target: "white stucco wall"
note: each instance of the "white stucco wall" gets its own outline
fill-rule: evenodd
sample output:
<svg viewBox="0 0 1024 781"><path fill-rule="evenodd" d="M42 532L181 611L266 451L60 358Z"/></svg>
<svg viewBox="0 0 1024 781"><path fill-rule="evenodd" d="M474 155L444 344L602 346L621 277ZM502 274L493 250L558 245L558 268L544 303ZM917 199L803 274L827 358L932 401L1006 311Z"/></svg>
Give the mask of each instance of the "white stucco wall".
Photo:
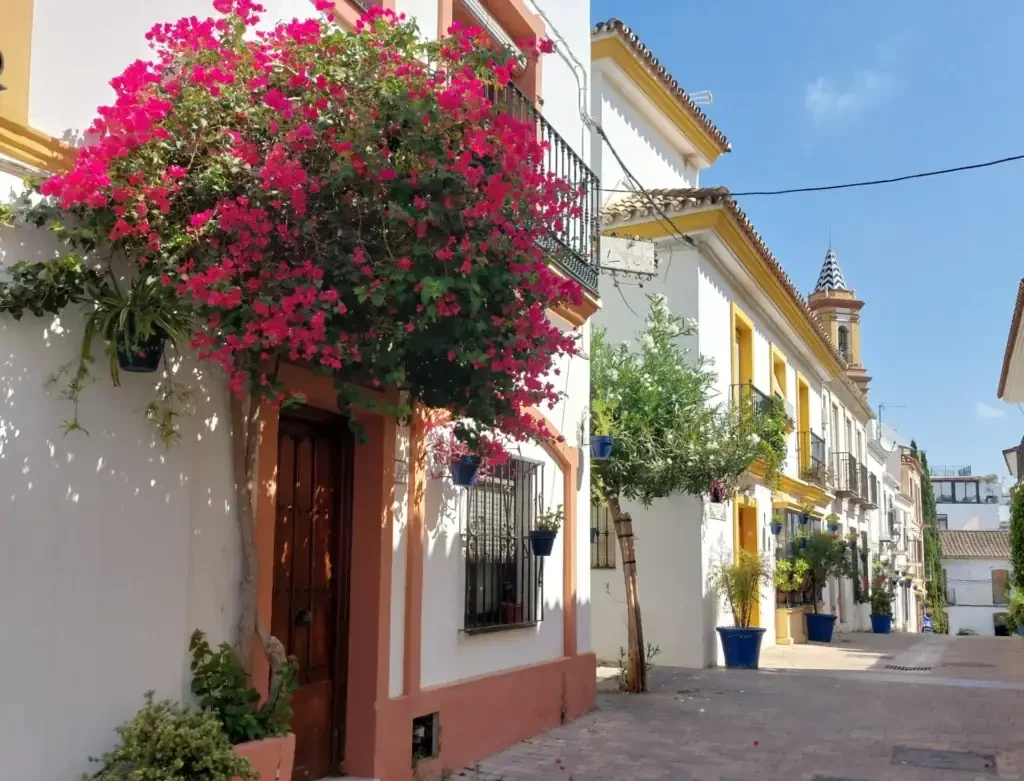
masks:
<svg viewBox="0 0 1024 781"><path fill-rule="evenodd" d="M993 570L1001 569L1011 571L1010 560L986 559L957 560L943 558L940 563L945 572L947 589L955 591L955 604L947 607L950 635L963 628L971 629L980 635L995 635L993 616L1008 612L1008 605L994 605L991 579Z"/></svg>
<svg viewBox="0 0 1024 781"><path fill-rule="evenodd" d="M999 530L1000 523L1009 521L1008 506L997 504L971 504L943 503L936 505L936 513L947 516L947 530Z"/></svg>

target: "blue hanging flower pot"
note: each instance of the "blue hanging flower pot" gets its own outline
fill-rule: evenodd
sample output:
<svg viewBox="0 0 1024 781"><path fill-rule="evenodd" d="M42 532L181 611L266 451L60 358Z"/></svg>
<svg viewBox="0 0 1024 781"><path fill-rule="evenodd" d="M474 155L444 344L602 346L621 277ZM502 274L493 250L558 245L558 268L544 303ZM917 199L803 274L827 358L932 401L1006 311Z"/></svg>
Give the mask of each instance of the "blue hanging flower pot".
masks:
<svg viewBox="0 0 1024 781"><path fill-rule="evenodd" d="M810 519L810 514L805 513L800 516L800 524L805 525L809 523Z"/></svg>
<svg viewBox="0 0 1024 781"><path fill-rule="evenodd" d="M480 465L480 456L465 455L450 465L451 476L454 484L458 486L469 487L475 485Z"/></svg>
<svg viewBox="0 0 1024 781"><path fill-rule="evenodd" d="M803 549L807 548L808 544L808 538L806 537L801 537L800 540L800 547Z"/></svg>
<svg viewBox="0 0 1024 781"><path fill-rule="evenodd" d="M605 460L609 458L611 453L613 442L613 437L606 435L591 435L590 440L591 458L595 460Z"/></svg>
<svg viewBox="0 0 1024 781"><path fill-rule="evenodd" d="M771 531L774 536L778 536L781 532L782 528L782 523L777 521L773 521L770 525Z"/></svg>
<svg viewBox="0 0 1024 781"><path fill-rule="evenodd" d="M839 528L839 524L835 522L828 522L828 528L829 532L834 534L838 532Z"/></svg>

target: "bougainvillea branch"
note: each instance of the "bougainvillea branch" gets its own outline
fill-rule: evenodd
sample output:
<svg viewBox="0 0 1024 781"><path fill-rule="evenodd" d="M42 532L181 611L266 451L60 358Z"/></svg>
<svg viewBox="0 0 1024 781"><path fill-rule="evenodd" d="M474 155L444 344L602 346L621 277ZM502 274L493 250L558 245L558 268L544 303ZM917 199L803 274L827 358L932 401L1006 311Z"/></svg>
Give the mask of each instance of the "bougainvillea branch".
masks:
<svg viewBox="0 0 1024 781"><path fill-rule="evenodd" d="M134 277L157 279L172 295L173 315L188 324L192 349L226 369L232 391L279 403L288 397L273 369L283 361L303 364L335 378L342 410L359 400L356 388L404 390L409 402L450 411L455 437L476 450L486 430L516 440L551 436L525 409L554 405L561 396L551 379L557 359L575 352L575 336L552 323L547 309L581 301L581 287L553 270L537 242L580 213L580 192L543 169L544 147L533 124L505 113L501 97L518 64L507 55L488 48L480 31L456 25L439 41L422 41L414 24L388 10L372 8L351 33L331 22L329 2L317 2L322 17L258 29L261 7L250 0L214 0L218 16L157 25L147 35L156 56L132 64L111 82L117 100L101 110L70 171L52 176L38 187L50 204L49 220L88 231L95 253L130 259ZM405 404L389 411L408 415Z"/></svg>

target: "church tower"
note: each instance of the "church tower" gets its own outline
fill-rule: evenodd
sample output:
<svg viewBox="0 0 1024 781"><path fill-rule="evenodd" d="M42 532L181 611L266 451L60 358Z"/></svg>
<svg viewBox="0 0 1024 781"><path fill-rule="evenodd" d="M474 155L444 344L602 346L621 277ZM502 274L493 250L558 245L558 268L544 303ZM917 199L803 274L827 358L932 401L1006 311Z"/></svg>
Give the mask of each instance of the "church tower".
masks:
<svg viewBox="0 0 1024 781"><path fill-rule="evenodd" d="M847 374L866 395L871 377L867 374L861 361L860 344L860 311L865 303L856 298L855 291L848 288L834 250L829 247L814 290L808 299L808 304L818 321L829 335L847 365Z"/></svg>

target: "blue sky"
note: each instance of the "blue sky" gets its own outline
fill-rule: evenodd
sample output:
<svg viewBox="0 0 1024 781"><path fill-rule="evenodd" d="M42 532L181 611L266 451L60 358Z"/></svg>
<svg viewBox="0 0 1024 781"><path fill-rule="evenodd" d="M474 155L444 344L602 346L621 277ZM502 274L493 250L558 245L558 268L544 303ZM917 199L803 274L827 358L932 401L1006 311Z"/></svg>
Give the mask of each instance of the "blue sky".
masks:
<svg viewBox="0 0 1024 781"><path fill-rule="evenodd" d="M593 21L617 17L632 27L686 89L713 91L709 115L730 140L734 150L701 175L701 185L723 184L737 192L872 179L983 161L1024 152L1024 60L1020 35L1024 27L1024 2L989 2L969 13L960 3L915 1L842 3L778 2L699 3L658 0L593 0ZM739 199L746 211L801 290L811 291L828 245L829 229L846 280L862 300L862 355L872 381L870 403L892 405L883 418L927 450L931 464L972 464L976 471L1006 474L1000 451L1022 439L1024 414L996 399L995 392L1018 283L1024 272L1017 227L1024 198L1023 162L918 181L841 192Z"/></svg>

